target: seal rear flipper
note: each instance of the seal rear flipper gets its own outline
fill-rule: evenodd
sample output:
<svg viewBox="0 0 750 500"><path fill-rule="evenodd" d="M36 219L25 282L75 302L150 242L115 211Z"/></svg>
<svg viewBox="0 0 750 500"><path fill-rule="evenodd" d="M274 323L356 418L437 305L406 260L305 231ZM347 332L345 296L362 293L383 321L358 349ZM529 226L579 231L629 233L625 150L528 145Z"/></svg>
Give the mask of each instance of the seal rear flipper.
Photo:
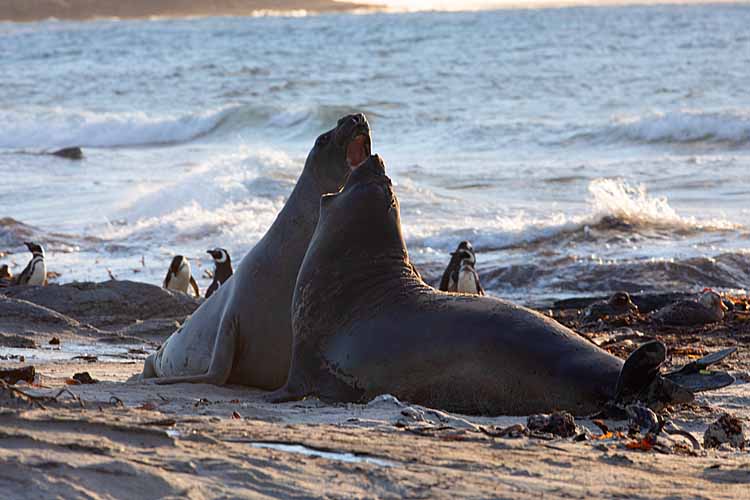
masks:
<svg viewBox="0 0 750 500"><path fill-rule="evenodd" d="M616 386L614 400L617 402L631 399L654 381L658 376L659 368L665 360L667 351L666 347L661 341L651 341L643 344L630 354L623 365Z"/></svg>
<svg viewBox="0 0 750 500"><path fill-rule="evenodd" d="M702 370L694 373L682 373L678 372L666 375L665 378L668 380L692 393L719 389L730 385L735 382L735 378L731 375L723 371Z"/></svg>
<svg viewBox="0 0 750 500"><path fill-rule="evenodd" d="M664 377L693 393L697 392L717 389L731 385L735 381L734 377L723 371L719 371L707 370L706 368L724 359L737 351L737 347L730 347L710 354L689 363L677 370L664 374Z"/></svg>
<svg viewBox="0 0 750 500"><path fill-rule="evenodd" d="M691 402L694 398L692 392L659 374L659 369L665 360L667 352L665 345L658 341L651 341L642 345L629 356L623 365L617 384L613 404L618 408L630 403L639 401L648 405L651 409L658 411L668 404Z"/></svg>

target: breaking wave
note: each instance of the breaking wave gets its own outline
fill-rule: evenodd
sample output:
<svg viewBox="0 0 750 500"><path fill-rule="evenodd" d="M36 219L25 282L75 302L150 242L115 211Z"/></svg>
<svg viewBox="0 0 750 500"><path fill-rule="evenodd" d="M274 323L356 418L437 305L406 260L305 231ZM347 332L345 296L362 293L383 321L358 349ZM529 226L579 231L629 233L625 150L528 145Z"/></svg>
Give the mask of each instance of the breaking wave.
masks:
<svg viewBox="0 0 750 500"><path fill-rule="evenodd" d="M276 130L283 129L302 134L314 131L316 136L320 131L334 126L342 115L356 111L354 107L331 105L319 105L300 108L284 108L272 106L258 107L246 105L236 105L210 111L177 115L162 115L143 112L108 112L104 113L56 108L40 110L32 113L0 112L0 148L13 149L43 149L70 146L107 148L112 147L170 145L186 143L218 134L256 128ZM369 112L367 116L372 117L376 113Z"/></svg>
<svg viewBox="0 0 750 500"><path fill-rule="evenodd" d="M682 110L663 113L659 112L640 117L620 118L607 130L606 134L614 139L651 143L730 143L739 145L750 142L750 112L733 110L727 111L712 111Z"/></svg>
<svg viewBox="0 0 750 500"><path fill-rule="evenodd" d="M742 230L742 226L724 219L703 220L679 215L665 197L651 196L643 185L632 185L621 179L602 178L593 180L588 186L589 198L589 210L587 214L575 215L556 213L543 218L532 217L522 212L509 217L496 216L492 218L483 216L475 220L467 219L460 226L430 234L430 227L411 228L406 232L410 242L420 246L444 251L453 249L460 239L471 239L475 246L487 251L505 250L521 247L526 248L575 241L627 240L635 235L645 238L658 239Z"/></svg>

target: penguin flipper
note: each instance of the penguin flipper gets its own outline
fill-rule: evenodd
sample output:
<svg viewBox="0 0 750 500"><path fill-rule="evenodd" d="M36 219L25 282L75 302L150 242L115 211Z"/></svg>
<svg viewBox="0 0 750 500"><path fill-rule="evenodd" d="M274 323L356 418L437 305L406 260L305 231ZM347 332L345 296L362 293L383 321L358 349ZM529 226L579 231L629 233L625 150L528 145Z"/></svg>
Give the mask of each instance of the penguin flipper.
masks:
<svg viewBox="0 0 750 500"><path fill-rule="evenodd" d="M449 291L449 285L451 276L457 269L460 258L458 254L454 252L451 257L451 259L442 276L439 287L439 290L444 291Z"/></svg>
<svg viewBox="0 0 750 500"><path fill-rule="evenodd" d="M167 271L167 272L163 281L163 288L168 289L169 287L171 271L171 266Z"/></svg>
<svg viewBox="0 0 750 500"><path fill-rule="evenodd" d="M200 292L197 283L192 275L190 277L190 285L193 289L196 297L200 298Z"/></svg>
<svg viewBox="0 0 750 500"><path fill-rule="evenodd" d="M205 298L209 298L218 288L218 282L215 277L211 284L206 291L205 296Z"/></svg>
<svg viewBox="0 0 750 500"><path fill-rule="evenodd" d="M26 266L22 272L13 279L12 284L17 285L23 285L27 284L30 278L32 270L33 258Z"/></svg>
<svg viewBox="0 0 750 500"><path fill-rule="evenodd" d="M473 270L473 274L474 274L477 291L477 295L483 296L485 295L485 291L482 285L481 286L480 278L476 270Z"/></svg>
<svg viewBox="0 0 750 500"><path fill-rule="evenodd" d="M164 385L182 383L200 383L216 385L222 385L226 383L230 376L233 364L236 342L236 332L239 331L238 324L238 320L235 319L224 323L217 335L213 348L209 365L208 371L202 374L164 377L147 379L149 383L160 385Z"/></svg>

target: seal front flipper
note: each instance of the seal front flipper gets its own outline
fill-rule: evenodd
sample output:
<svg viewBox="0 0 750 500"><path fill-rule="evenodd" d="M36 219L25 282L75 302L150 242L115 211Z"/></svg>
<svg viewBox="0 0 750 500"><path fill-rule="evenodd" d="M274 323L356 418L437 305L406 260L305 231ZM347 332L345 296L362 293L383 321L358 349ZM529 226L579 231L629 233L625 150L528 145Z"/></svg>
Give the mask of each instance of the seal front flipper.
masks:
<svg viewBox="0 0 750 500"><path fill-rule="evenodd" d="M728 386L735 382L735 378L729 374L723 371L706 370L709 366L722 360L734 353L738 349L735 347L731 347L705 356L689 363L678 370L664 374L664 377L678 385L694 393L702 391L713 390Z"/></svg>
<svg viewBox="0 0 750 500"><path fill-rule="evenodd" d="M224 322L224 326L220 330L216 338L211 358L207 372L202 374L166 377L151 379L153 382L160 385L182 383L201 383L217 385L224 385L230 376L234 358L238 328L238 321L234 318L233 320Z"/></svg>

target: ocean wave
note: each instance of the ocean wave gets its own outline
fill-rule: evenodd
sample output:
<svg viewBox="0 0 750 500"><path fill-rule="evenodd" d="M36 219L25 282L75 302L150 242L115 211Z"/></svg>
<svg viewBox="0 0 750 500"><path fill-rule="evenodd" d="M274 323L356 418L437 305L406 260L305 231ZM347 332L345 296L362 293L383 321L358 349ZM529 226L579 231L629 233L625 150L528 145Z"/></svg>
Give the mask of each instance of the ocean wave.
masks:
<svg viewBox="0 0 750 500"><path fill-rule="evenodd" d="M742 144L750 142L750 111L742 111L736 110L720 111L681 110L669 112L655 112L644 116L619 118L604 132L604 137L637 142L654 143L721 143Z"/></svg>
<svg viewBox="0 0 750 500"><path fill-rule="evenodd" d="M333 127L342 115L364 111L372 118L378 113L349 106L320 104L303 107L288 108L273 106L236 105L210 111L177 115L160 115L141 111L129 112L96 112L58 108L34 110L25 113L0 111L0 148L13 149L43 149L70 146L107 148L114 147L170 145L186 143L218 134L233 132L245 129L277 130L281 129L296 134L317 134L321 131Z"/></svg>
<svg viewBox="0 0 750 500"><path fill-rule="evenodd" d="M144 145L174 144L190 141L207 134L218 127L233 110L225 109L211 112L173 116L162 116L144 112L103 113L55 108L28 113L8 112L0 112L0 148L46 148L70 146L95 147L114 147Z"/></svg>
<svg viewBox="0 0 750 500"><path fill-rule="evenodd" d="M509 250L521 247L529 249L585 242L628 242L634 237L657 240L668 240L672 238L733 231L748 231L745 227L724 219L699 219L680 215L669 204L667 198L651 196L644 185L633 185L622 179L600 178L589 183L589 213L580 215L557 213L542 217L533 217L523 212L510 216L500 216L488 217L484 214L478 218L462 220L460 226L437 229L433 226L410 227L407 236L410 242L417 246L444 251L453 250L458 241L469 238L475 246L485 251Z"/></svg>

